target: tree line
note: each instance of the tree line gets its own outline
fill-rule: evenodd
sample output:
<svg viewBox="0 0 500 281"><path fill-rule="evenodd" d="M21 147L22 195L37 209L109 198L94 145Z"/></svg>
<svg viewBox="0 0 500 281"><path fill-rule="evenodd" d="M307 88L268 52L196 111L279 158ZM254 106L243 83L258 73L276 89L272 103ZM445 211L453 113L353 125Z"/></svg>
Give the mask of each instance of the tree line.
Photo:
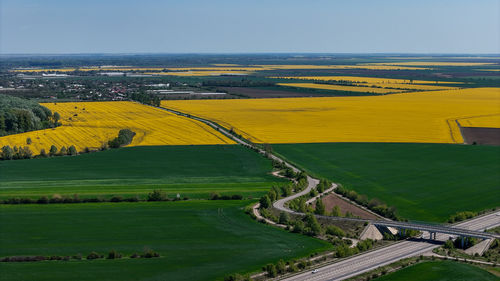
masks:
<svg viewBox="0 0 500 281"><path fill-rule="evenodd" d="M29 131L50 128L56 127L61 125L60 120L60 115L56 112L52 113L49 109L33 101L11 96L0 94L0 136L11 134L21 133Z"/></svg>

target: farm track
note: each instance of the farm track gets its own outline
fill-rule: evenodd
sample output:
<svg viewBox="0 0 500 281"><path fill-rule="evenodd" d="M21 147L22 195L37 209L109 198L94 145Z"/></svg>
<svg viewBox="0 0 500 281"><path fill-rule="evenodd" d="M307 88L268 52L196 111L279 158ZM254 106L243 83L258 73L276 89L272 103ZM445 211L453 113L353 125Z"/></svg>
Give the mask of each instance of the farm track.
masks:
<svg viewBox="0 0 500 281"><path fill-rule="evenodd" d="M296 281L301 280L343 280L377 268L386 265L396 262L402 259L422 254L440 246L442 242L446 241L450 235L446 234L436 234L436 240L423 240L424 236L423 234L420 240L415 239L403 241L383 248L368 252L319 268L319 273L313 275L309 272L304 272L282 280ZM454 225L445 229L457 228L458 231L466 231L479 232L489 228L495 227L500 225L500 212L482 216L463 222ZM254 146L245 140L230 133L227 129L212 121L208 120L167 108L160 108L175 114L193 119L204 123L221 133L232 139L237 143L249 148L255 149L261 154L266 154L265 151ZM308 185L304 190L300 192L274 202L273 207L281 211L287 212L298 215L305 215L305 214L293 211L286 206L287 202L306 194L318 185L320 180L307 176ZM270 158L285 164L295 172L301 172L301 170L287 162L283 159L273 154L269 154ZM317 216L324 218L349 220L367 222L373 222L375 221L352 218L340 218L321 216Z"/></svg>

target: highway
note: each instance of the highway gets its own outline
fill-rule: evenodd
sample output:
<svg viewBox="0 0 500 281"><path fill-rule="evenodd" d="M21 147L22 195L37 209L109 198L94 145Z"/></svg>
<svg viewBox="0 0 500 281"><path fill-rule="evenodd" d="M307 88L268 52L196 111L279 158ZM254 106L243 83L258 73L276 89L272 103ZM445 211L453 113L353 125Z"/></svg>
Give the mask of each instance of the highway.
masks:
<svg viewBox="0 0 500 281"><path fill-rule="evenodd" d="M420 241L416 240L399 242L390 246L368 252L319 268L318 272L313 274L309 271L282 280L292 281L307 280L313 281L334 280L343 280L377 268L386 265L390 264L402 259L422 254L440 246L439 244L435 244L431 241L425 240ZM453 227L478 231L482 231L486 228L490 228L500 226L500 212L495 213L479 217L454 225ZM449 235L443 234L436 234L436 240L440 241L444 241L448 239Z"/></svg>

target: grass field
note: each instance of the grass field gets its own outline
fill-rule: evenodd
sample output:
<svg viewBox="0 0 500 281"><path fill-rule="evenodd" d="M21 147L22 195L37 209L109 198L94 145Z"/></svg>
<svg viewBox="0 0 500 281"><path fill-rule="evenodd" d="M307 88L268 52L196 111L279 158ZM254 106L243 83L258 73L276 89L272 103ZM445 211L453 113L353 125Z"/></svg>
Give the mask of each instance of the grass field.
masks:
<svg viewBox="0 0 500 281"><path fill-rule="evenodd" d="M49 205L0 205L0 220L2 224L0 231L0 256L25 255L86 255L92 251L106 253L114 249L126 255L142 251L146 246L160 253L162 257L154 259L135 259L80 261L55 261L20 263L0 263L0 280L202 280L215 280L234 272L245 272L257 270L266 263L301 256L330 247L328 243L302 235L294 234L255 222L241 210L252 201L182 201L177 202L132 203L67 204Z"/></svg>
<svg viewBox="0 0 500 281"><path fill-rule="evenodd" d="M448 261L434 261L432 262L425 262L402 269L394 273L375 279L378 281L405 281L409 280L416 281L469 281L473 280L490 281L496 281L500 279L487 271L472 265Z"/></svg>
<svg viewBox="0 0 500 281"><path fill-rule="evenodd" d="M0 198L23 197L39 197L44 195L77 193L82 196L143 195L156 188L162 189L171 195L179 193L183 196L207 198L210 192L219 192L223 194L241 194L245 196L259 196L266 192L274 182L281 181L269 174L272 163L250 150L236 145L200 145L198 146L160 146L128 147L81 155L28 160L0 161Z"/></svg>
<svg viewBox="0 0 500 281"><path fill-rule="evenodd" d="M81 102L59 103L46 103L42 104L53 112L58 112L61 117L62 126L52 129L47 129L0 137L0 147L5 145L16 146L28 146L36 156L42 148L48 153L52 144L59 149L63 146L67 147L74 145L79 152L87 147L91 149L97 149L103 144L116 137L121 129L132 129L136 134L130 146L159 145L230 144L234 142L201 122L169 113L163 110L132 102L121 102ZM27 145L27 138L31 139L32 143Z"/></svg>
<svg viewBox="0 0 500 281"><path fill-rule="evenodd" d="M332 142L384 142L419 143L464 143L455 120L471 116L500 114L499 100L500 94L499 88L470 88L471 89L396 94L379 96L265 99L162 101L162 106L213 120L228 128L232 128L238 133L255 142L266 143L309 143ZM500 124L492 124L493 127L500 127Z"/></svg>
<svg viewBox="0 0 500 281"><path fill-rule="evenodd" d="M395 144L373 143L325 143L323 144L292 144L272 145L275 151L317 176L328 178L371 198L377 198L391 206L395 206L398 214L405 218L420 221L445 222L448 217L458 211L478 211L499 206L500 187L500 146L475 146L432 144Z"/></svg>

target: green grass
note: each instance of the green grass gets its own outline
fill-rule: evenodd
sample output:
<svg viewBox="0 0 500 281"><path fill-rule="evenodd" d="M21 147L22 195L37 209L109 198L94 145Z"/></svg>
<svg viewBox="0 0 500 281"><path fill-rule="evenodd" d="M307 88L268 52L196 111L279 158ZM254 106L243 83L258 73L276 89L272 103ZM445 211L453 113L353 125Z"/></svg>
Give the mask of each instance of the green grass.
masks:
<svg viewBox="0 0 500 281"><path fill-rule="evenodd" d="M400 270L394 273L375 279L378 281L405 281L409 280L416 281L469 281L473 280L490 281L495 281L500 279L487 271L472 265L448 261L434 261L432 262L424 262Z"/></svg>
<svg viewBox="0 0 500 281"><path fill-rule="evenodd" d="M207 198L210 192L219 192L223 194L240 194L253 197L259 197L269 189L273 182L281 181L270 175L271 162L250 150L237 145L204 145L202 146L155 146L122 148L72 157L58 157L42 159L7 161L0 161L0 198L23 197L38 197L57 193L62 195L77 193L84 197L119 195L143 195L155 188L163 189L172 196L178 193L194 198Z"/></svg>
<svg viewBox="0 0 500 281"><path fill-rule="evenodd" d="M256 222L243 212L242 208L253 201L180 201L174 202L113 203L86 204L29 205L0 205L0 220L2 224L0 231L0 256L27 255L74 255L80 253L85 255L94 250L104 254L113 249L127 255L148 247L160 253L162 258L152 259L137 259L81 261L55 261L20 263L0 263L0 280L213 280L234 272L245 272L257 270L268 262L275 262L281 258L287 259L330 248L328 243L302 235L294 234Z"/></svg>
<svg viewBox="0 0 500 281"><path fill-rule="evenodd" d="M412 220L438 222L445 222L448 217L458 211L478 211L499 206L500 188L500 147L435 144L394 144L372 143L319 143L317 144L287 144L273 145L273 150L315 175L330 179L371 198L377 198L391 206L395 206L399 215Z"/></svg>

